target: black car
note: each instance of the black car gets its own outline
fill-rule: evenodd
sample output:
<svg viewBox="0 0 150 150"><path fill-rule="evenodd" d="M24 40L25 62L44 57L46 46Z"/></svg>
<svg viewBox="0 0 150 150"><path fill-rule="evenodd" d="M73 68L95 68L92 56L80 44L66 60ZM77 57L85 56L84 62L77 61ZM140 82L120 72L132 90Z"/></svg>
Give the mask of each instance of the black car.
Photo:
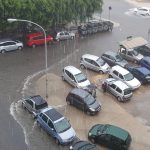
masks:
<svg viewBox="0 0 150 150"><path fill-rule="evenodd" d="M144 56L150 56L150 44L146 44L146 45L139 46L134 48L134 50L143 55Z"/></svg>
<svg viewBox="0 0 150 150"><path fill-rule="evenodd" d="M142 67L129 67L128 65L127 69L139 80L142 84L146 84L150 83L150 70L146 69L148 68Z"/></svg>
<svg viewBox="0 0 150 150"><path fill-rule="evenodd" d="M98 150L98 149L95 145L90 143L91 142L83 141L78 141L76 142L72 145L70 146L69 150Z"/></svg>
<svg viewBox="0 0 150 150"><path fill-rule="evenodd" d="M101 58L111 66L118 65L124 67L126 67L128 64L128 62L121 57L117 52L108 51L104 53L103 53L101 57Z"/></svg>
<svg viewBox="0 0 150 150"><path fill-rule="evenodd" d="M88 92L82 89L76 88L74 89L70 92L69 93L66 99L67 104L73 105L78 108L84 111L88 114L93 114L93 115L99 112L101 108L101 104Z"/></svg>
<svg viewBox="0 0 150 150"><path fill-rule="evenodd" d="M47 104L46 100L44 100L40 95L36 95L34 96L30 96L24 99L23 99L22 103L22 107L25 109L27 109L32 115L34 119L37 115L37 114L41 112L41 110L48 107L48 102Z"/></svg>
<svg viewBox="0 0 150 150"><path fill-rule="evenodd" d="M129 148L131 141L132 141L131 136L127 131L119 127L113 125L107 124L97 124L93 126L90 130L88 134L88 138L91 142L100 144L110 148L110 149L117 150L127 150Z"/></svg>

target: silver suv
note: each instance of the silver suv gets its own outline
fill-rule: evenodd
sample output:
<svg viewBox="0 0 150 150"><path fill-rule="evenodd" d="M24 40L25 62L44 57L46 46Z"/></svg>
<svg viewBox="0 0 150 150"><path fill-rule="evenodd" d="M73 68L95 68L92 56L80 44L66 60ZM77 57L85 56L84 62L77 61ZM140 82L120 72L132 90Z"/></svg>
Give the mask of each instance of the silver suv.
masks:
<svg viewBox="0 0 150 150"><path fill-rule="evenodd" d="M102 74L105 73L107 73L109 71L110 67L104 60L97 56L95 56L90 54L86 54L82 56L80 62L80 66L83 70L85 68L93 69L91 70L97 71Z"/></svg>
<svg viewBox="0 0 150 150"><path fill-rule="evenodd" d="M117 80L113 78L109 78L105 80L104 80L103 84L106 84L106 90L116 97L118 101L124 101L129 100L132 96L132 92L130 87L128 86L123 82L119 80Z"/></svg>
<svg viewBox="0 0 150 150"><path fill-rule="evenodd" d="M69 39L74 39L75 38L75 34L71 32L65 31L60 31L62 32L58 32L56 36L56 39L57 41Z"/></svg>
<svg viewBox="0 0 150 150"><path fill-rule="evenodd" d="M73 66L67 66L63 69L62 76L62 80L65 80L66 81L73 86L79 88L83 88L88 86L89 84L90 86L90 82L84 74L78 69Z"/></svg>

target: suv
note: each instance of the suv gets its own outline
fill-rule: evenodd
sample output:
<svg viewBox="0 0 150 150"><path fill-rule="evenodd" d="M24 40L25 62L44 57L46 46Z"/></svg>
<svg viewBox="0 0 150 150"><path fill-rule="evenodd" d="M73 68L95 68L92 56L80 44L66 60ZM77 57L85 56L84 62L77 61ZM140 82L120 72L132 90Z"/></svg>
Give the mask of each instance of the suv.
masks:
<svg viewBox="0 0 150 150"><path fill-rule="evenodd" d="M121 57L118 53L110 51L106 51L108 52L103 53L101 57L103 60L107 62L110 66L119 65L123 67L126 67L128 63L128 62Z"/></svg>
<svg viewBox="0 0 150 150"><path fill-rule="evenodd" d="M146 56L148 57L144 57L139 63L140 65L150 70L150 57Z"/></svg>
<svg viewBox="0 0 150 150"><path fill-rule="evenodd" d="M138 80L127 70L120 66L117 65L113 67L112 68L109 73L109 77L114 77L112 78L118 79L124 82L133 90L139 88L141 84L139 81L140 80Z"/></svg>
<svg viewBox="0 0 150 150"><path fill-rule="evenodd" d="M71 32L66 31L62 31L57 33L55 38L57 41L69 39L74 39L75 38L75 34Z"/></svg>
<svg viewBox="0 0 150 150"><path fill-rule="evenodd" d="M114 150L127 150L129 148L131 141L132 141L131 136L127 131L119 127L113 125L107 124L97 124L93 126L90 130L88 134L88 136L89 140L93 142L94 143L96 143L101 144Z"/></svg>
<svg viewBox="0 0 150 150"><path fill-rule="evenodd" d="M39 45L41 45L45 44L45 38L43 33L37 32L38 33L33 33L29 34L25 37L27 37L27 43L26 41L27 45L28 46L34 48ZM49 35L47 35L46 40L47 45L48 44L52 42L53 42L53 37Z"/></svg>
<svg viewBox="0 0 150 150"><path fill-rule="evenodd" d="M69 149L70 150L98 150L98 149L95 145L90 143L91 142L83 141L79 140L81 141L77 141L70 146Z"/></svg>
<svg viewBox="0 0 150 150"><path fill-rule="evenodd" d="M86 54L82 56L80 62L80 66L82 69L87 68L97 71L102 74L105 73L107 73L109 71L110 67L105 61L104 63L104 60L96 56L90 54Z"/></svg>
<svg viewBox="0 0 150 150"><path fill-rule="evenodd" d="M71 84L72 86L80 88L83 88L91 84L90 83L90 82L84 74L78 69L73 66L67 66L63 69L62 76L62 80L64 80Z"/></svg>
<svg viewBox="0 0 150 150"><path fill-rule="evenodd" d="M56 143L59 144L67 144L71 142L75 139L75 132L73 128L71 126L67 119L55 109L50 107L43 109L39 115L37 117L37 122L38 126L42 127L44 130L54 138Z"/></svg>
<svg viewBox="0 0 150 150"><path fill-rule="evenodd" d="M105 80L104 80L103 84L106 84L106 90L116 97L118 101L124 101L128 100L132 97L132 93L131 88L130 88L123 82L119 80L117 80L113 78L109 78Z"/></svg>
<svg viewBox="0 0 150 150"><path fill-rule="evenodd" d="M73 105L78 108L84 111L88 114L90 115L91 114L95 114L99 112L101 108L101 104L99 104L99 102L90 94L86 91L82 89L81 89L76 88L72 90L68 95L66 99L67 104L72 105Z"/></svg>
<svg viewBox="0 0 150 150"><path fill-rule="evenodd" d="M0 43L0 51L1 53L5 53L5 52L9 51L18 50L16 49L21 50L23 47L23 43L17 40L13 41L14 40L1 40Z"/></svg>
<svg viewBox="0 0 150 150"><path fill-rule="evenodd" d="M25 110L26 108L32 115L34 119L36 117L38 113L40 113L41 110L47 107L48 107L48 103L39 95L34 95L36 96L31 96L25 99L24 98L22 102L22 106Z"/></svg>

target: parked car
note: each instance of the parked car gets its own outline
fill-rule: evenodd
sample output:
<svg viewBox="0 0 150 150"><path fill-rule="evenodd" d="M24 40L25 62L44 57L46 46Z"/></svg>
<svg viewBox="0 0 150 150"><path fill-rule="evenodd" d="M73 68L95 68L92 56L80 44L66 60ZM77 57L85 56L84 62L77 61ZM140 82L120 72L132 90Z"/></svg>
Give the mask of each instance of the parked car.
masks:
<svg viewBox="0 0 150 150"><path fill-rule="evenodd" d="M80 109L86 112L86 113L90 115L91 114L93 115L97 113L101 110L101 104L90 94L86 91L82 89L76 88L74 89L70 92L69 93L66 98L66 100L67 104L72 105L73 105L79 109Z"/></svg>
<svg viewBox="0 0 150 150"><path fill-rule="evenodd" d="M128 150L129 147L132 140L131 136L129 132L119 127L113 125L107 124L97 124L95 125L89 130L88 137L91 142L100 144L110 148L110 149L117 150Z"/></svg>
<svg viewBox="0 0 150 150"><path fill-rule="evenodd" d="M13 41L15 40L11 40L3 39L4 40L0 40L0 52L3 53L10 51L17 50L17 49L20 50L23 48L23 43L17 40Z"/></svg>
<svg viewBox="0 0 150 150"><path fill-rule="evenodd" d="M150 8L146 7L138 7L140 8L135 8L134 7L133 12L138 15L149 16L150 14Z"/></svg>
<svg viewBox="0 0 150 150"><path fill-rule="evenodd" d="M101 57L103 60L107 62L110 66L119 65L123 67L127 67L125 66L128 65L128 62L121 57L118 53L110 51L106 51L108 52L103 53Z"/></svg>
<svg viewBox="0 0 150 150"><path fill-rule="evenodd" d="M148 68L142 67L128 67L127 69L139 80L142 84L146 84L150 83L150 70L146 69Z"/></svg>
<svg viewBox="0 0 150 150"><path fill-rule="evenodd" d="M48 107L48 103L39 95L34 95L36 96L29 96L29 97L22 100L22 106L25 110L26 108L32 115L34 119L37 115L37 114L41 112L41 110Z"/></svg>
<svg viewBox="0 0 150 150"><path fill-rule="evenodd" d="M55 39L58 41L62 40L73 39L75 38L75 33L66 31L59 31L61 32L57 32L56 35Z"/></svg>
<svg viewBox="0 0 150 150"><path fill-rule="evenodd" d="M70 146L69 149L70 150L98 150L98 149L95 145L90 143L91 142L86 141L82 141L81 140L77 141Z"/></svg>
<svg viewBox="0 0 150 150"><path fill-rule="evenodd" d="M70 84L75 87L82 88L86 87L86 86L90 85L90 82L84 74L78 69L73 66L67 66L63 69L62 76L62 80L64 80L68 82Z"/></svg>
<svg viewBox="0 0 150 150"><path fill-rule="evenodd" d="M36 33L31 33L26 36L26 40L28 40L26 42L27 46L34 48L39 45L41 45L45 44L45 38L43 33L38 32ZM46 43L48 44L53 42L53 37L49 35L47 35L46 38Z"/></svg>
<svg viewBox="0 0 150 150"><path fill-rule="evenodd" d="M39 115L37 117L37 122L38 126L42 127L44 130L54 138L56 143L59 144L67 144L71 142L75 139L75 132L73 128L71 126L68 120L60 113L55 109L51 107L49 107L44 109L43 109Z"/></svg>
<svg viewBox="0 0 150 150"><path fill-rule="evenodd" d="M133 95L132 92L131 88L124 83L123 81L117 80L113 78L109 78L105 80L104 79L103 84L106 84L106 90L116 97L118 101L125 101L129 100L132 96Z"/></svg>
<svg viewBox="0 0 150 150"><path fill-rule="evenodd" d="M144 57L139 63L140 65L150 70L150 57Z"/></svg>
<svg viewBox="0 0 150 150"><path fill-rule="evenodd" d="M112 78L118 79L124 82L133 90L139 88L141 84L138 79L135 78L129 71L124 68L120 66L117 65L113 67L112 68L109 73L109 77L114 77Z"/></svg>
<svg viewBox="0 0 150 150"><path fill-rule="evenodd" d="M109 71L110 67L104 60L97 56L95 56L90 54L86 54L82 56L80 62L80 66L82 69L87 68L97 71L102 74L105 73L107 73Z"/></svg>

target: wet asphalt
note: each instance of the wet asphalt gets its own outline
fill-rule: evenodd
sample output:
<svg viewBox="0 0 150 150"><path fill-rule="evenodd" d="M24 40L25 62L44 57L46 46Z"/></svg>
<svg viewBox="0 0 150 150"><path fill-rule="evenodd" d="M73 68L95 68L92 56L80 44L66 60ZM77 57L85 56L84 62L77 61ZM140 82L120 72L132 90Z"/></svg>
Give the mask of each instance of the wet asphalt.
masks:
<svg viewBox="0 0 150 150"><path fill-rule="evenodd" d="M0 126L0 150L23 150L32 149L30 150L40 149L39 144L42 146L43 140L49 141L53 140L51 139L37 137L33 134L31 142L31 147L26 145L23 131L21 127L14 119L10 114L10 106L13 102L17 102L22 96L21 92L25 80L27 76L34 74L34 73L44 69L45 67L44 46L39 47L34 49L29 48L25 48L21 51L16 51L0 55L0 69L1 67L0 76L0 112L0 119L1 117ZM84 38L77 39L73 41L69 41L57 43L58 44L48 46L48 66L55 64L64 58L68 55L72 53L77 49L77 55L72 60L75 64L79 63L79 59L82 54L87 53L91 53L100 56L104 51L109 50L117 51L118 47L118 41L125 39L128 36L142 36L147 39L148 37L148 31L150 27L150 18L142 18L135 16L130 16L123 14L129 9L135 6L133 6L120 0L113 1L109 0L105 0L105 4L103 8L103 13L101 17L108 18L108 7L111 6L110 19L116 22L120 23L120 26L114 29L112 32L102 33L97 34ZM33 123L30 118L26 120L26 114L23 114L22 117L27 124ZM52 142L50 142L50 149L63 149L58 147ZM61 70L63 66L58 66L55 70ZM33 143L38 146L33 146L32 141L34 141ZM67 64L72 63L71 61Z"/></svg>

